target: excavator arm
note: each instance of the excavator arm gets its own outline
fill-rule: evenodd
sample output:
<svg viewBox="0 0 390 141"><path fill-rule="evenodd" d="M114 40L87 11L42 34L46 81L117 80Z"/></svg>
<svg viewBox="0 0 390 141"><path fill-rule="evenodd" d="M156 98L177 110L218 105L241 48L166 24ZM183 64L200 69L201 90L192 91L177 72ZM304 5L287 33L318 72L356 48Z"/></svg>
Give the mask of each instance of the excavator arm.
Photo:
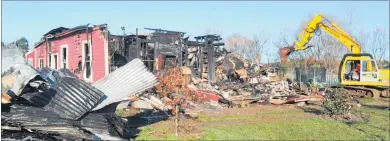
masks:
<svg viewBox="0 0 390 141"><path fill-rule="evenodd" d="M307 45L309 41L310 41L317 31L321 29L326 32L333 37L343 44L348 48L348 50L354 54L360 54L361 52L361 48L359 44L347 33L344 31L338 26L322 16L323 15L319 14L314 17L304 29L298 36L297 40L295 40L293 45L289 47L285 47L280 49L279 52L281 58L281 62L283 63L287 61L287 56L293 52L307 49L311 47L312 46Z"/></svg>

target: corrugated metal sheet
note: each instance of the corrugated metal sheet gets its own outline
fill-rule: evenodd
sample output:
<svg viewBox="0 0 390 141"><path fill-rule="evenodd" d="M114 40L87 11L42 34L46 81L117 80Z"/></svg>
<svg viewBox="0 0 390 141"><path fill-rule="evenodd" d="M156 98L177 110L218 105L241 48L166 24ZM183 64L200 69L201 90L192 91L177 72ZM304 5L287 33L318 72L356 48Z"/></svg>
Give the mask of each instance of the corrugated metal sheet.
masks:
<svg viewBox="0 0 390 141"><path fill-rule="evenodd" d="M135 59L116 70L110 74L106 77L92 84L95 87L104 92L108 99L103 100L100 104L96 106L93 110L98 110L103 107L112 103L120 101L123 98L131 94L134 94L142 92L147 89L152 88L157 82L156 77L149 71L147 69L143 62L139 59Z"/></svg>
<svg viewBox="0 0 390 141"><path fill-rule="evenodd" d="M32 103L49 111L51 111L57 114L63 118L76 120L83 116L83 115L89 111L101 100L104 95L104 93L98 89L93 87L87 83L77 78L65 77L60 77L54 85L50 89L43 92L27 93L21 96L26 99Z"/></svg>
<svg viewBox="0 0 390 141"><path fill-rule="evenodd" d="M56 132L60 134L68 134L82 138L91 139L89 134L85 132L81 132L77 127L85 129L95 134L98 134L110 137L110 136L114 136L119 137L123 135L117 132L123 133L124 124L114 124L123 122L120 118L113 113L88 113L83 119L79 120L74 120L64 119L60 117L53 112L47 111L41 108L29 106L24 106L15 104L10 108L9 112L2 111L2 122L7 123L13 125L19 125L26 129L30 129L43 131L50 132ZM103 138L103 140L108 140L107 138ZM123 129L119 131L115 129Z"/></svg>
<svg viewBox="0 0 390 141"><path fill-rule="evenodd" d="M63 68L59 70L57 70L45 67L45 68L40 69L40 71L39 75L50 83L51 84L55 84L53 83L57 82L57 78L63 77L67 77L78 78L77 76L67 69L63 69Z"/></svg>

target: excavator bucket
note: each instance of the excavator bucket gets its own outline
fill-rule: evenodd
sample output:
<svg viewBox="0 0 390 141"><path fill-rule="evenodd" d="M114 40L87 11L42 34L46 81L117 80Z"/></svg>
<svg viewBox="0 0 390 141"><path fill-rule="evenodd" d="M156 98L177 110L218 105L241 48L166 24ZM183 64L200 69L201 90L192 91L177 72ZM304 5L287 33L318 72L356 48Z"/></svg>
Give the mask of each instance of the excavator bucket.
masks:
<svg viewBox="0 0 390 141"><path fill-rule="evenodd" d="M281 64L285 64L287 62L289 54L291 53L291 48L289 47L283 47L285 48L280 48L279 51L280 58L281 62Z"/></svg>

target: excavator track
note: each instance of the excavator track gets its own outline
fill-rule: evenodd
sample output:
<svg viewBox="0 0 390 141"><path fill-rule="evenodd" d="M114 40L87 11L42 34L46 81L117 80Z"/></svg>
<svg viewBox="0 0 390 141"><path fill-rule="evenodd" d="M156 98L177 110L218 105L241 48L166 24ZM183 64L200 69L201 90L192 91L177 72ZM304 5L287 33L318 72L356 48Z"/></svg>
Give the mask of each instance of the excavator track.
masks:
<svg viewBox="0 0 390 141"><path fill-rule="evenodd" d="M388 88L370 88L366 87L352 86L344 86L342 87L336 86L330 88L339 88L343 89L346 93L352 96L367 97L379 98L382 97L390 97L390 89Z"/></svg>

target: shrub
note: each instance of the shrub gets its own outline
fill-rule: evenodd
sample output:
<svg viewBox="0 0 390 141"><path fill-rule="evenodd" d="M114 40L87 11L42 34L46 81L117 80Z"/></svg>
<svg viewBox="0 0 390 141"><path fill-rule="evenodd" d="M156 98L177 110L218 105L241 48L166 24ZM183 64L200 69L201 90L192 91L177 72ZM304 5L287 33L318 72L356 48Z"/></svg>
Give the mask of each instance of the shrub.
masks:
<svg viewBox="0 0 390 141"><path fill-rule="evenodd" d="M327 114L331 115L347 115L354 111L354 107L356 106L352 106L352 101L349 97L347 93L346 93L341 89L332 89L327 92L327 95L324 101L323 102L322 106Z"/></svg>

